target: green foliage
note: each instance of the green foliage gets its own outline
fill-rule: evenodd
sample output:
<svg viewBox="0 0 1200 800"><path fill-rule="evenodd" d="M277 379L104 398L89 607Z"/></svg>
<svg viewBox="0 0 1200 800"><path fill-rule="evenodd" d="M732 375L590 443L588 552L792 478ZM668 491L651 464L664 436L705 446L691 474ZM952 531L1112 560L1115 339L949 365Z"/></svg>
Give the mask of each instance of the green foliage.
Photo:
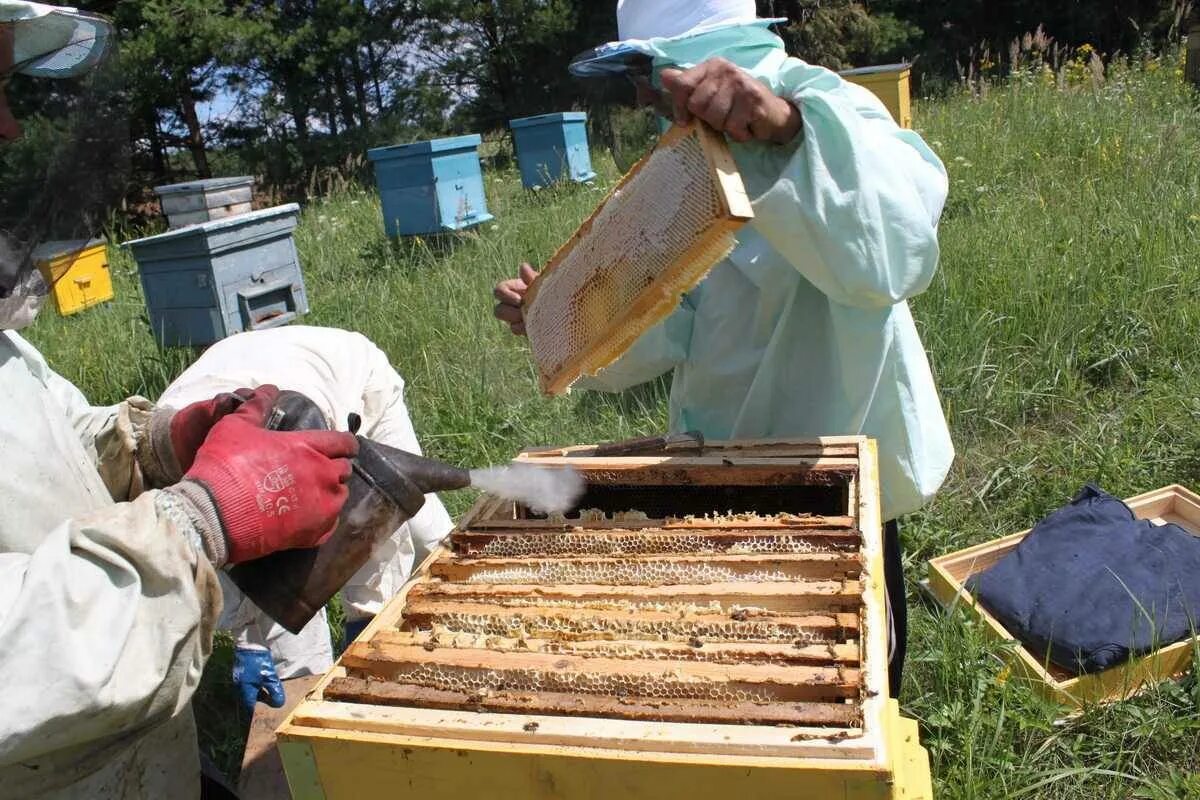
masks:
<svg viewBox="0 0 1200 800"><path fill-rule="evenodd" d="M455 125L487 130L505 127L509 119L573 107L580 101L580 87L571 80L565 69L571 58L580 51L617 37L612 4L567 0L500 0L484 3L467 0L423 0L412 5L428 63L422 73L430 82L439 82L461 105L455 117Z"/></svg>
<svg viewBox="0 0 1200 800"><path fill-rule="evenodd" d="M760 16L785 17L789 20L780 31L790 53L810 62L836 70L879 63L881 59L895 53L901 53L920 33L920 29L911 23L886 13L872 13L867 4L850 0L759 0L758 7Z"/></svg>

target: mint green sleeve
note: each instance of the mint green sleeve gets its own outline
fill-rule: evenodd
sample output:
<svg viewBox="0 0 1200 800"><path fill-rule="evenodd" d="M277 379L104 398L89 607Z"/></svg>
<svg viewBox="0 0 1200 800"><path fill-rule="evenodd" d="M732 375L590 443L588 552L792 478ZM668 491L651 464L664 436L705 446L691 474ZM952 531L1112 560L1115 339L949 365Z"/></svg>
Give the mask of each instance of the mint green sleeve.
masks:
<svg viewBox="0 0 1200 800"><path fill-rule="evenodd" d="M930 283L938 261L937 224L949 187L944 166L916 133L898 127L878 99L863 88L848 83L830 71L788 57L772 80L776 93L791 100L801 111L804 130L796 143L779 147L759 143L732 146L754 205L756 229L812 284L838 304L868 308L889 306L923 291Z"/></svg>
<svg viewBox="0 0 1200 800"><path fill-rule="evenodd" d="M665 320L649 330L642 336L617 360L594 376L584 376L574 384L573 388L617 392L654 379L667 372L686 360L691 337L693 309L685 296L678 308Z"/></svg>

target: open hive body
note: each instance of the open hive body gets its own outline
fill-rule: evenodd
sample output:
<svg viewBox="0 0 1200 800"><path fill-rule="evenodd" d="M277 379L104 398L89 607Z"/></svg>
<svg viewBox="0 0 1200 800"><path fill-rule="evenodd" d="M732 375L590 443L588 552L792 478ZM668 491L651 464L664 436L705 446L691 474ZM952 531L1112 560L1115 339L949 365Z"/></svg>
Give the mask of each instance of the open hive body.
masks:
<svg viewBox="0 0 1200 800"><path fill-rule="evenodd" d="M861 437L812 440L710 443L690 452L613 458L586 447L527 452L519 460L581 470L588 488L576 510L561 518L538 517L519 505L485 496L280 729L281 752L296 797L356 797L410 790L431 798L500 797L728 798L733 791L751 797L930 798L927 756L917 741L916 728L887 696L887 641L874 444Z"/></svg>

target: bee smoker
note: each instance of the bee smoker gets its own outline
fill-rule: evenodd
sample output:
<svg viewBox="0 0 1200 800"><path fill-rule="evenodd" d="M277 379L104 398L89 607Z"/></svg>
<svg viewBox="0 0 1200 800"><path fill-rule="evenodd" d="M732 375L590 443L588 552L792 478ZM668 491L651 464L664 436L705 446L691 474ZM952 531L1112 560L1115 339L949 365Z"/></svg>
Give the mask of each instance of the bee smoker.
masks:
<svg viewBox="0 0 1200 800"><path fill-rule="evenodd" d="M334 532L321 546L280 551L229 568L229 576L238 587L266 613L292 633L298 633L368 560L374 548L423 507L426 493L469 487L471 479L468 471L357 436L360 448L347 484L349 495ZM313 401L299 392L282 391L266 423L269 430L307 430L328 428L323 414ZM357 433L360 421L357 415L351 415L350 432Z"/></svg>

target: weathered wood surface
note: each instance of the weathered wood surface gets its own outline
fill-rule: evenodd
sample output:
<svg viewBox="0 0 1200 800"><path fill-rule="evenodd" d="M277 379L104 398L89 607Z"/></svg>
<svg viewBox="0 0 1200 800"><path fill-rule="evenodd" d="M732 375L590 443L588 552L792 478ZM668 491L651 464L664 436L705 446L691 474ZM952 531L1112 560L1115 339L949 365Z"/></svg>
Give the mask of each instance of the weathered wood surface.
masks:
<svg viewBox="0 0 1200 800"><path fill-rule="evenodd" d="M862 723L859 709L854 704L819 702L761 703L623 697L619 698L575 693L506 691L474 694L363 678L346 677L333 679L325 691L325 697L330 700L386 705L410 705L438 709L464 709L503 713L524 713L547 715L595 716L622 719L666 722L825 726L850 729Z"/></svg>
<svg viewBox="0 0 1200 800"><path fill-rule="evenodd" d="M641 586L667 583L660 579L651 580L657 574L682 573L686 571L719 571L723 574L750 576L773 574L783 576L772 580L827 580L858 576L862 563L855 553L809 553L782 554L644 555L611 558L583 556L571 558L496 558L478 559L466 557L442 558L430 566L431 577L453 582L469 581L481 575L496 575L500 570L525 571L537 570L549 574L561 574L568 571L602 574L608 572L625 575L641 572L648 576L645 584L632 579L622 584L637 592Z"/></svg>
<svg viewBox="0 0 1200 800"><path fill-rule="evenodd" d="M355 643L342 656L342 663L350 670L405 683L416 683L419 676L439 671L467 682L477 682L495 691L526 681L538 684L529 690L561 691L565 689L592 694L626 693L645 696L710 698L732 700L743 694L768 700L822 700L857 697L859 690L859 670L843 666L717 664L705 662L628 660L560 654L495 652L490 650L437 650L384 643Z"/></svg>
<svg viewBox="0 0 1200 800"><path fill-rule="evenodd" d="M427 628L437 624L459 625L471 620L479 632L494 632L500 635L509 630L520 630L524 636L552 636L566 640L611 638L617 632L668 640L685 641L693 638L744 641L783 641L842 642L857 636L859 624L858 615L850 613L797 615L764 613L748 610L729 613L683 613L651 610L609 609L588 609L530 606L506 606L494 603L409 600L403 613L406 628Z"/></svg>
<svg viewBox="0 0 1200 800"><path fill-rule="evenodd" d="M489 649L498 652L540 652L623 658L693 660L735 663L821 664L836 663L852 665L859 663L859 646L852 644L827 644L736 642L667 641L611 639L575 641L526 637L518 638L445 632L388 630L379 632L370 642L422 647L431 651L443 648Z"/></svg>
<svg viewBox="0 0 1200 800"><path fill-rule="evenodd" d="M483 602L510 607L523 607L540 600L570 603L569 607L611 609L615 603L625 603L631 611L644 607L689 605L712 607L729 614L740 608L753 608L782 613L795 613L855 610L861 602L861 585L854 580L794 581L651 585L555 584L428 583L414 587L409 596L411 602Z"/></svg>

